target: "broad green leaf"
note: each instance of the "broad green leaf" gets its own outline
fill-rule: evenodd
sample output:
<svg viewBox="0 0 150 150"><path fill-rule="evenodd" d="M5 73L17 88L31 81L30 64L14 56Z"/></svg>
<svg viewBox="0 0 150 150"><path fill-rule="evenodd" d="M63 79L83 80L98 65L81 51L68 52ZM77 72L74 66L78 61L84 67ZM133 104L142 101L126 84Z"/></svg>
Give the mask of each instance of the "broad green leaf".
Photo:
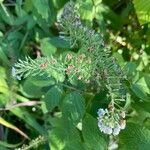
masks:
<svg viewBox="0 0 150 150"><path fill-rule="evenodd" d="M44 75L40 76L38 76L30 77L30 80L35 86L39 87L43 88L41 87L51 86L55 84L55 80L52 78L48 77Z"/></svg>
<svg viewBox="0 0 150 150"><path fill-rule="evenodd" d="M135 75L137 71L136 72L137 66L138 65L134 62L127 62L126 66L125 64L125 69L127 72L129 76L131 76Z"/></svg>
<svg viewBox="0 0 150 150"><path fill-rule="evenodd" d="M72 136L71 138L74 140L68 140L64 148L62 149L65 150L86 150L82 144L82 143L78 141L80 139L77 139Z"/></svg>
<svg viewBox="0 0 150 150"><path fill-rule="evenodd" d="M23 0L16 0L15 11L18 17L25 17L27 14L24 10L25 9L22 9ZM18 18L18 19L19 19L20 18Z"/></svg>
<svg viewBox="0 0 150 150"><path fill-rule="evenodd" d="M137 15L138 19L141 25L142 24L149 23L150 21L150 10L149 12L150 8L150 0L133 0L134 5Z"/></svg>
<svg viewBox="0 0 150 150"><path fill-rule="evenodd" d="M107 148L107 144L104 138L104 135L103 137L100 131L99 131L96 119L92 117L93 116L87 114L83 121L83 127L82 125L83 130L82 130L84 141L87 146L89 150L106 150Z"/></svg>
<svg viewBox="0 0 150 150"><path fill-rule="evenodd" d="M1 75L0 82L0 87L3 87L7 89L8 87L6 80L6 73L4 68L0 67L0 77ZM1 91L1 90L0 89L0 91Z"/></svg>
<svg viewBox="0 0 150 150"><path fill-rule="evenodd" d="M4 78L0 78L0 93L9 94L9 89L5 79Z"/></svg>
<svg viewBox="0 0 150 150"><path fill-rule="evenodd" d="M143 106L145 102L146 101L142 102L136 102L132 104L132 108L136 111L134 111L135 115L134 116L129 118L128 121L129 122L130 122L143 126L145 121L146 120L148 119L146 118L150 118L150 112L149 114L148 110L145 110L149 107L147 105L146 109L144 108L145 106L143 108ZM146 103L148 104L147 101Z"/></svg>
<svg viewBox="0 0 150 150"><path fill-rule="evenodd" d="M9 61L6 55L3 51L2 47L0 45L0 60L4 63L8 65L9 65Z"/></svg>
<svg viewBox="0 0 150 150"><path fill-rule="evenodd" d="M80 8L81 18L85 20L92 21L94 17L95 13L92 0L84 0L86 1L82 2Z"/></svg>
<svg viewBox="0 0 150 150"><path fill-rule="evenodd" d="M40 41L42 54L45 56L51 56L51 54L55 53L57 49L56 48L55 46L50 43L50 39L49 38L45 38Z"/></svg>
<svg viewBox="0 0 150 150"><path fill-rule="evenodd" d="M150 130L147 129L142 126L141 126L137 124L132 123L128 123L126 129L122 131L121 132L119 136L119 140L120 150L149 150L150 146Z"/></svg>
<svg viewBox="0 0 150 150"><path fill-rule="evenodd" d="M102 0L93 0L95 6L96 6L102 2Z"/></svg>
<svg viewBox="0 0 150 150"><path fill-rule="evenodd" d="M44 94L42 90L42 87L38 86L35 84L34 83L32 80L32 78L29 78L26 80L25 81L23 84L22 90L23 94L27 96L27 97L31 97L38 98L42 96Z"/></svg>
<svg viewBox="0 0 150 150"><path fill-rule="evenodd" d="M14 25L17 26L24 24L28 21L29 16L27 14L26 16L20 17L19 17L14 21Z"/></svg>
<svg viewBox="0 0 150 150"><path fill-rule="evenodd" d="M0 4L3 3L4 0L0 0Z"/></svg>
<svg viewBox="0 0 150 150"><path fill-rule="evenodd" d="M12 14L13 13L10 13L6 7L2 4L0 2L0 19L1 17L4 21L6 23L10 25L13 25L14 23L14 18Z"/></svg>
<svg viewBox="0 0 150 150"><path fill-rule="evenodd" d="M49 42L54 46L58 48L70 48L70 44L69 40L65 40L65 38L55 37L52 38L51 37Z"/></svg>
<svg viewBox="0 0 150 150"><path fill-rule="evenodd" d="M137 84L133 84L131 87L131 89L137 97L141 99L146 101L150 99L149 98L146 94L145 91L142 90L141 86Z"/></svg>
<svg viewBox="0 0 150 150"><path fill-rule="evenodd" d="M50 33L49 31L49 27L52 26L55 21L56 17L56 13L55 12L51 1L45 0L35 0L37 1L32 0L33 4L34 7L33 7L31 11L32 11L34 17L34 21L35 20L37 24L39 24L41 28L45 31L44 36L44 38L46 34ZM34 2L38 3L42 3L41 2L46 4L47 5L46 7L43 5L37 5L36 7ZM41 13L39 13L39 12L41 8ZM40 8L38 11L38 7ZM42 10L43 9L45 10Z"/></svg>
<svg viewBox="0 0 150 150"><path fill-rule="evenodd" d="M43 17L41 18L48 19L49 15L49 1L47 0L32 0L32 2L34 6L37 10L37 12Z"/></svg>
<svg viewBox="0 0 150 150"><path fill-rule="evenodd" d="M59 106L60 100L61 100L62 92L63 92L62 89L57 86L52 87L47 93L46 93L44 98L43 101L43 106L45 109L44 113L45 111L45 113L51 111L52 111L53 108L57 106Z"/></svg>
<svg viewBox="0 0 150 150"><path fill-rule="evenodd" d="M24 3L24 8L27 12L32 11L34 6L33 5L32 0L25 0Z"/></svg>
<svg viewBox="0 0 150 150"><path fill-rule="evenodd" d="M34 15L29 15L31 16L28 16L27 29L27 30L31 30L36 24L36 21L34 17L32 16Z"/></svg>
<svg viewBox="0 0 150 150"><path fill-rule="evenodd" d="M116 52L112 55L116 58L117 62L121 65L119 66L124 66L124 60L121 54L120 54Z"/></svg>
<svg viewBox="0 0 150 150"><path fill-rule="evenodd" d="M148 84L144 76L140 78L136 83L136 84L140 86L142 90L148 94L150 94L150 90L148 86ZM150 79L150 78L149 77L149 79Z"/></svg>
<svg viewBox="0 0 150 150"><path fill-rule="evenodd" d="M22 108L15 108L11 110L11 112L21 119L27 124L41 134L44 134L45 132L44 128L40 125L32 115L27 111Z"/></svg>
<svg viewBox="0 0 150 150"><path fill-rule="evenodd" d="M9 90L6 80L6 73L4 68L0 67L0 93L4 93L5 95L9 95Z"/></svg>
<svg viewBox="0 0 150 150"><path fill-rule="evenodd" d="M76 92L71 92L73 93L69 93L68 96L67 94L63 101L62 112L63 113L65 117L70 118L74 123L78 123L82 118L85 112L85 104L84 99L80 94Z"/></svg>
<svg viewBox="0 0 150 150"><path fill-rule="evenodd" d="M148 112L150 113L150 101L144 101L142 102L136 102L136 104L134 104L136 108L137 107L138 110L142 109L140 110Z"/></svg>
<svg viewBox="0 0 150 150"><path fill-rule="evenodd" d="M54 122L51 123L53 123L53 127L51 131L49 131L49 142L51 149L52 150L86 150L83 147L82 143L81 142L81 138L77 129L73 126L72 125L69 120L64 118L59 118L61 119L56 119L54 124Z"/></svg>

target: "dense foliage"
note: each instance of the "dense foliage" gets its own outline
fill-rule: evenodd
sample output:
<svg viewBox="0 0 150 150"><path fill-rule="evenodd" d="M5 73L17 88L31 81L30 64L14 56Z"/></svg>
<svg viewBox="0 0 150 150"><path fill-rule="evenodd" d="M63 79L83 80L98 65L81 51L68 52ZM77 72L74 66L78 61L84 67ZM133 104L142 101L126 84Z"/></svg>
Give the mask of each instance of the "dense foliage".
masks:
<svg viewBox="0 0 150 150"><path fill-rule="evenodd" d="M27 149L44 150L111 150L115 149L122 150L149 150L150 144L150 82L149 51L150 45L149 28L150 16L149 12L150 6L150 1L138 0L75 0L77 1L59 0L0 0L0 104L0 150L14 149L29 150Z"/></svg>

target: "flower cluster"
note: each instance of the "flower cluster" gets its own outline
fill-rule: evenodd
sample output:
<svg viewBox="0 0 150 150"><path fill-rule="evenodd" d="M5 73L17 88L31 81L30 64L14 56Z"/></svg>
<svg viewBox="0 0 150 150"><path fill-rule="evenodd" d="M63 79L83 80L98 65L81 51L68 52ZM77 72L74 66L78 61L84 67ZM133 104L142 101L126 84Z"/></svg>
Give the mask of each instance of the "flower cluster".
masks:
<svg viewBox="0 0 150 150"><path fill-rule="evenodd" d="M125 113L124 112L120 112L108 111L108 109L104 109L106 110L100 108L97 113L98 115L98 126L101 132L105 133L106 134L110 134L108 135L113 134L115 136L119 134L120 130L124 129L126 125L126 121L124 120L125 116Z"/></svg>
<svg viewBox="0 0 150 150"><path fill-rule="evenodd" d="M69 39L71 47L78 48L79 48L79 52L82 53L86 54L86 56L90 57L92 63L90 64L92 69L91 73L90 71L91 77L90 82L93 83L91 82L97 83L94 85L98 85L98 87L102 88L104 87L108 89L110 99L116 102L119 106L118 102L121 101L121 102L126 100L126 88L123 82L126 77L122 69L117 62L114 57L111 56L111 52L110 48L106 45L103 39L104 39L102 34L98 33L94 30L87 27L82 23L80 17L79 8L80 6L75 5L75 3L71 1L65 5L63 12L59 20L59 23L65 37L65 38ZM81 79L80 76L79 79Z"/></svg>

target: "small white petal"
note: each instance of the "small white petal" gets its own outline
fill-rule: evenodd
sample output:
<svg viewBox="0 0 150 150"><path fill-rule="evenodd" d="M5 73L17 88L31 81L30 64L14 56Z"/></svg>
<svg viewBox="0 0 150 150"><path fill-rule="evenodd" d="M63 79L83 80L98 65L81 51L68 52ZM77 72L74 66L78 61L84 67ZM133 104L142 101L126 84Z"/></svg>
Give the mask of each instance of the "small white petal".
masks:
<svg viewBox="0 0 150 150"><path fill-rule="evenodd" d="M112 134L112 128L108 127L106 129L106 134Z"/></svg>
<svg viewBox="0 0 150 150"><path fill-rule="evenodd" d="M103 109L99 109L97 113L100 118L104 116L105 112L105 110Z"/></svg>
<svg viewBox="0 0 150 150"><path fill-rule="evenodd" d="M17 76L16 75L16 70L13 66L11 72L13 77Z"/></svg>
<svg viewBox="0 0 150 150"><path fill-rule="evenodd" d="M100 121L99 120L98 125L98 126L100 130L103 126L102 122Z"/></svg>
<svg viewBox="0 0 150 150"><path fill-rule="evenodd" d="M107 108L106 110L105 108L105 113L109 113Z"/></svg>
<svg viewBox="0 0 150 150"><path fill-rule="evenodd" d="M107 128L104 124L101 128L101 131L105 133L106 135L107 131Z"/></svg>
<svg viewBox="0 0 150 150"><path fill-rule="evenodd" d="M17 75L17 77L16 75L17 80L21 80L21 77Z"/></svg>
<svg viewBox="0 0 150 150"><path fill-rule="evenodd" d="M119 134L120 130L120 126L119 125L115 127L113 131L113 135L115 136Z"/></svg>

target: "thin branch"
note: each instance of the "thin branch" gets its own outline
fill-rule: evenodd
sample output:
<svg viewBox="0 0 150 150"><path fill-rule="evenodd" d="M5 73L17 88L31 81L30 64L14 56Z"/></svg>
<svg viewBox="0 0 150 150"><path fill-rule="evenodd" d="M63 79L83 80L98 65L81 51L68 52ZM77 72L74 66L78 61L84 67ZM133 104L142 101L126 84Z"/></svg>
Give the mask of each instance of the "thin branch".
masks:
<svg viewBox="0 0 150 150"><path fill-rule="evenodd" d="M11 105L5 108L0 108L0 111L9 110L10 110L17 107L31 106L33 106L43 103L39 101L27 101L29 102L16 103L18 104Z"/></svg>

